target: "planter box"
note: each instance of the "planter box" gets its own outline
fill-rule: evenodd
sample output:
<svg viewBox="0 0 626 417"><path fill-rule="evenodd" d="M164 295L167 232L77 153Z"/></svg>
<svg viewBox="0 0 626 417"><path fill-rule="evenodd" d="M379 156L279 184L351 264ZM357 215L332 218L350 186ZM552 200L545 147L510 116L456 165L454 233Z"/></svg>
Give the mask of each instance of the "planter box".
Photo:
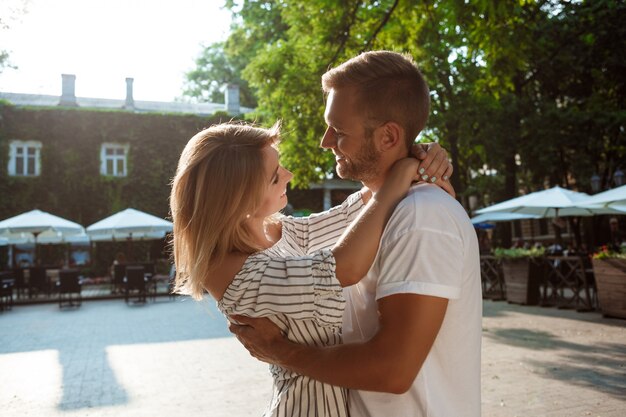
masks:
<svg viewBox="0 0 626 417"><path fill-rule="evenodd" d="M532 258L521 258L517 259L503 259L502 266L506 290L506 298L508 302L513 303L529 305L538 305L540 297L540 286L542 270L540 263Z"/></svg>
<svg viewBox="0 0 626 417"><path fill-rule="evenodd" d="M592 259L597 290L598 302L603 315L608 316L622 318L626 319L626 259Z"/></svg>

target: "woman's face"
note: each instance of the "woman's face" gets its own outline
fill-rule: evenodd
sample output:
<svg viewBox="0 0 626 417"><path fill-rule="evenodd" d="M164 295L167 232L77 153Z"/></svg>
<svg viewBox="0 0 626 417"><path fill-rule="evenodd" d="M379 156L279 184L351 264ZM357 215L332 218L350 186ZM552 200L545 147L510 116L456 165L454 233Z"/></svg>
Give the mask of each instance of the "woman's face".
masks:
<svg viewBox="0 0 626 417"><path fill-rule="evenodd" d="M268 145L263 149L262 153L265 167L264 172L264 176L267 186L264 195L263 202L255 216L260 217L266 217L279 211L285 207L288 201L286 194L287 185L294 175L279 164L279 155L277 150L273 147Z"/></svg>

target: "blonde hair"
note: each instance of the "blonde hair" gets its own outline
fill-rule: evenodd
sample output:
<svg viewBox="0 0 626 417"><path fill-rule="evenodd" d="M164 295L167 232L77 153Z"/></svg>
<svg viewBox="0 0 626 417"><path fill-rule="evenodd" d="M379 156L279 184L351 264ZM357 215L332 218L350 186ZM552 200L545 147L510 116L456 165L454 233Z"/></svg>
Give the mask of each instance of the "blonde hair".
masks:
<svg viewBox="0 0 626 417"><path fill-rule="evenodd" d="M408 150L426 124L430 107L429 89L425 80L411 56L389 51L370 51L359 55L326 72L322 77L322 83L323 91L328 94L331 89L338 89L354 87L360 108L369 120L370 124L384 122L393 121L399 124L405 129L406 135L405 140Z"/></svg>
<svg viewBox="0 0 626 417"><path fill-rule="evenodd" d="M205 284L210 277L212 266L220 264L228 252L235 251L250 253L260 250L245 225L247 216L256 212L261 204L267 184L262 149L279 141L280 124L276 123L271 129L265 129L243 124L226 123L210 127L200 132L190 139L182 152L172 186L170 201L171 214L173 219L173 250L176 269L175 292L188 294L197 299L201 299L205 291Z"/></svg>

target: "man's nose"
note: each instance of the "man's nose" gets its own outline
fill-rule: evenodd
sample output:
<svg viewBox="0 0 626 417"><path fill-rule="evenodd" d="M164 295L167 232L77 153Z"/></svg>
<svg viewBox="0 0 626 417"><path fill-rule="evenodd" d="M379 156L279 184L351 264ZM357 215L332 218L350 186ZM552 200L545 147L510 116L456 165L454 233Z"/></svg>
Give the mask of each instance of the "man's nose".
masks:
<svg viewBox="0 0 626 417"><path fill-rule="evenodd" d="M322 139L319 146L326 149L334 147L336 142L335 137L333 130L329 127L330 128L327 128Z"/></svg>

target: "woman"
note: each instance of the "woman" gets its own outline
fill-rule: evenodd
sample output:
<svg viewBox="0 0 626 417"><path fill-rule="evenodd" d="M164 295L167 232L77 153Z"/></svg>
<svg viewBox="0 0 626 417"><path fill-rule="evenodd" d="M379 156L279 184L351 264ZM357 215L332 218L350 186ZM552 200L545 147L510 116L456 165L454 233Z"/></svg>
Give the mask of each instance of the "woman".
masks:
<svg viewBox="0 0 626 417"><path fill-rule="evenodd" d="M281 328L290 339L298 343L332 345L339 343L344 301L341 288L358 282L367 272L374 259L384 226L394 207L404 196L413 180L418 179L418 160L408 157L395 164L381 190L372 198L367 190L353 194L342 205L325 212L305 218L284 217L277 213L287 204L286 188L293 175L278 164L278 153L274 147L279 141L278 124L269 130L238 124L221 124L204 130L193 137L182 152L171 193L171 207L174 224L174 251L177 274L175 290L200 299L206 291L218 301L218 306L225 315L240 314L258 317L267 316ZM271 370L274 380L273 397L265 416L309 415L347 416L346 391L273 366Z"/></svg>

